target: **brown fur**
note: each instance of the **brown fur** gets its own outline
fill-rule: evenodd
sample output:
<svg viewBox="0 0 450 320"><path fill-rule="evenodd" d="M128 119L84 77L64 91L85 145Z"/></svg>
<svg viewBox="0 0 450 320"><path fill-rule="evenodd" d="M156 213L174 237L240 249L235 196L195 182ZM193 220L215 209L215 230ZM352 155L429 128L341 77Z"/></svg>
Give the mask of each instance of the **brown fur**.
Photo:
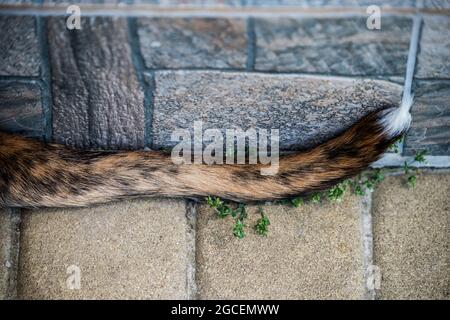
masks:
<svg viewBox="0 0 450 320"><path fill-rule="evenodd" d="M0 206L23 207L41 207L84 206L91 204L105 202L119 198L135 196L200 197L211 195L239 201L254 201L279 199L297 195L303 195L330 187L341 180L357 174L378 158L397 137L387 138L377 120L380 116L380 112L372 112L340 135L314 148L295 154L280 157L280 166L277 176L264 176L260 174L261 165L198 165L192 164L176 165L172 163L170 156L156 151L142 152L113 152L77 151L60 145L48 144L5 133L0 133Z"/></svg>

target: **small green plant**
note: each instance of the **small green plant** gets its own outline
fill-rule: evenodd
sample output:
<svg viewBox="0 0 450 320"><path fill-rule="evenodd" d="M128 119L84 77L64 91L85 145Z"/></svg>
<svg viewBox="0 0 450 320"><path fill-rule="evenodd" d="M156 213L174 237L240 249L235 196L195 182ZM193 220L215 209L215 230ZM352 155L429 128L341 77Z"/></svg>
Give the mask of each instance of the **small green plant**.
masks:
<svg viewBox="0 0 450 320"><path fill-rule="evenodd" d="M255 228L256 231L259 235L266 236L268 232L268 226L270 225L270 221L266 215L264 213L262 208L260 206L259 209L258 209L261 216L257 221Z"/></svg>
<svg viewBox="0 0 450 320"><path fill-rule="evenodd" d="M321 202L321 194L319 193L313 193L310 198L311 199L309 199L312 203L317 204Z"/></svg>
<svg viewBox="0 0 450 320"><path fill-rule="evenodd" d="M239 219L236 219L233 228L233 235L238 238L241 239L245 237L245 233L244 229L245 225L243 221Z"/></svg>
<svg viewBox="0 0 450 320"><path fill-rule="evenodd" d="M404 172L407 177L406 182L408 187L413 188L416 186L417 180L417 174L418 168L414 167L411 166L415 163L426 163L426 157L425 159L426 151L427 150L421 150L416 153L413 159L409 162L405 161L403 166Z"/></svg>
<svg viewBox="0 0 450 320"><path fill-rule="evenodd" d="M342 201L348 185L350 183L346 180L340 183L339 183L333 187L328 190L327 195L328 200L333 203Z"/></svg>
<svg viewBox="0 0 450 320"><path fill-rule="evenodd" d="M299 207L304 204L304 201L302 197L297 197L290 199L290 203L295 207Z"/></svg>

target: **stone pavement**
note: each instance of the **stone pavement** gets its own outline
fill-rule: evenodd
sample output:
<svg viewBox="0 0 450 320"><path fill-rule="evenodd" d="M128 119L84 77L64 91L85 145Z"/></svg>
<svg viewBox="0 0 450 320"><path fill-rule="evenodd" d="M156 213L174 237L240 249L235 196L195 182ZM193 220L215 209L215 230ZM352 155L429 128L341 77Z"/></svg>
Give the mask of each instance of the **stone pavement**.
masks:
<svg viewBox="0 0 450 320"><path fill-rule="evenodd" d="M369 111L401 101L416 0L391 1L383 8L381 31L366 28L365 6L383 1L228 1L82 1L82 30L67 30L63 14L68 4L63 1L29 1L0 1L0 129L80 148L103 149L167 148L173 145L169 136L175 128L193 129L193 121L202 120L204 128L280 128L280 145L283 150L297 150L320 143L347 127ZM357 299L450 298L450 176L448 170L428 168L419 176L416 188L407 188L395 169L374 192L362 197L348 195L342 203L306 204L298 208L270 202L261 206L271 221L267 237L259 236L250 228L258 218L257 207L249 206L247 237L241 240L232 236L232 221L218 219L210 207L187 200L140 199L81 209L24 210L4 208L0 215L0 298L38 299L97 298L181 299L214 298L286 298ZM422 18L414 81L415 101L412 111L413 124L400 151L406 157L425 149L430 159L444 159L444 167L450 167L450 86L448 53L450 49L450 13L447 1L429 0L418 11ZM125 6L144 14L102 16L101 11L90 12L91 4L116 12ZM60 9L61 15L47 15L47 8ZM191 15L192 9L204 10L204 15ZM24 14L8 15L11 8ZM332 14L333 8L340 8L341 15Z"/></svg>

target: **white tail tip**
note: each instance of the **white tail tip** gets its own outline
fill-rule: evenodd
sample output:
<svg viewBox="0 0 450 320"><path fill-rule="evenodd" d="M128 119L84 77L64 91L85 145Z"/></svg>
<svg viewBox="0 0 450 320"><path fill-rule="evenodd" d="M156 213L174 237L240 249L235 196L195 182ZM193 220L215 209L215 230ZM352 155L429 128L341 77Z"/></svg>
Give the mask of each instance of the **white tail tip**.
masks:
<svg viewBox="0 0 450 320"><path fill-rule="evenodd" d="M384 111L380 119L380 124L384 127L386 134L390 137L394 137L399 135L408 129L411 123L411 115L409 111L412 105L413 101L413 97L411 96L403 100L401 106L398 108L391 108Z"/></svg>

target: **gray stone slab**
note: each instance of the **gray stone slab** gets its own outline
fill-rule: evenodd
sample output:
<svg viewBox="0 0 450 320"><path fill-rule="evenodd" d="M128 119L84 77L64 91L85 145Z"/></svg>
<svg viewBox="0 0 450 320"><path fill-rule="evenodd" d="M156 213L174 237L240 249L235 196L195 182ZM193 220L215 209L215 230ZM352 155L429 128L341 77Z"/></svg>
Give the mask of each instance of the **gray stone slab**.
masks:
<svg viewBox="0 0 450 320"><path fill-rule="evenodd" d="M242 19L204 18L138 18L138 32L142 54L147 68L245 68L247 56L247 43L246 22Z"/></svg>
<svg viewBox="0 0 450 320"><path fill-rule="evenodd" d="M48 35L52 76L53 110L53 125L54 139L58 142L73 146L97 149L134 149L144 147L144 96L133 65L125 18L95 17L81 19L82 30L68 30L65 25L65 18L48 18Z"/></svg>
<svg viewBox="0 0 450 320"><path fill-rule="evenodd" d="M127 201L80 209L65 209L35 210L24 214L22 218L18 294L20 299L187 299L186 287L189 250L192 250L187 239L187 226L185 201L156 199ZM78 274L80 282L75 281Z"/></svg>
<svg viewBox="0 0 450 320"><path fill-rule="evenodd" d="M202 120L204 130L214 127L223 131L239 127L245 130L251 128L280 129L280 148L284 150L303 149L324 141L350 126L358 119L371 110L382 108L383 103L398 104L402 86L384 81L354 80L344 78L318 77L248 73L181 71L156 72L156 88L154 100L153 129L153 142L155 147L171 147L177 142L171 142L171 135L174 130L181 128L193 130L194 121Z"/></svg>
<svg viewBox="0 0 450 320"><path fill-rule="evenodd" d="M389 177L376 189L373 199L374 262L381 274L381 284L376 296L381 299L450 299L450 212L450 175L434 174L423 174L418 177L417 186L412 189L405 187L404 177Z"/></svg>
<svg viewBox="0 0 450 320"><path fill-rule="evenodd" d="M450 17L433 15L425 17L423 22L423 26L421 34L420 49L417 58L417 71L415 76L418 78L450 78L450 61L449 57L450 47Z"/></svg>
<svg viewBox="0 0 450 320"><path fill-rule="evenodd" d="M405 71L412 23L410 18L391 16L382 16L380 30L368 30L366 24L366 17L357 17L327 18L281 18L255 19L256 44L255 65L256 70L275 71L294 71L310 73L320 73L340 75L404 75Z"/></svg>
<svg viewBox="0 0 450 320"><path fill-rule="evenodd" d="M349 196L341 204L304 205L297 209L283 205L264 205L263 210L271 221L267 237L260 236L252 229L256 221L260 217L256 206L249 206L246 233L246 237L242 239L235 238L232 233L233 219L219 219L210 207L203 206L199 208L197 216L197 276L199 296L202 299L363 299L365 295L364 269L362 258L361 206L360 199L354 196Z"/></svg>
<svg viewBox="0 0 450 320"><path fill-rule="evenodd" d="M15 76L38 76L41 63L40 59L39 46L36 28L36 21L34 17L28 16L0 16L0 75Z"/></svg>
<svg viewBox="0 0 450 320"><path fill-rule="evenodd" d="M17 268L19 247L19 234L20 214L17 210L9 209L0 209L0 300L7 299L14 299L16 295Z"/></svg>
<svg viewBox="0 0 450 320"><path fill-rule="evenodd" d="M41 92L39 86L35 84L26 84L14 82L0 82L0 130L16 133L30 137L42 138L44 134L44 114L41 101Z"/></svg>
<svg viewBox="0 0 450 320"><path fill-rule="evenodd" d="M450 81L416 81L415 97L415 101L411 111L413 119L412 125L406 136L404 150L405 155L412 155L421 150L426 150L429 155L450 155L450 106L448 102L450 101Z"/></svg>
<svg viewBox="0 0 450 320"><path fill-rule="evenodd" d="M305 8L314 7L312 8L331 7L339 8L344 7L353 8L366 7L370 5L377 5L381 7L404 7L415 8L415 0L393 0L389 1L383 0L247 0L246 2L248 6L268 7L277 6L285 6Z"/></svg>
<svg viewBox="0 0 450 320"><path fill-rule="evenodd" d="M450 9L450 1L448 0L424 0L423 3L424 8L431 9Z"/></svg>

